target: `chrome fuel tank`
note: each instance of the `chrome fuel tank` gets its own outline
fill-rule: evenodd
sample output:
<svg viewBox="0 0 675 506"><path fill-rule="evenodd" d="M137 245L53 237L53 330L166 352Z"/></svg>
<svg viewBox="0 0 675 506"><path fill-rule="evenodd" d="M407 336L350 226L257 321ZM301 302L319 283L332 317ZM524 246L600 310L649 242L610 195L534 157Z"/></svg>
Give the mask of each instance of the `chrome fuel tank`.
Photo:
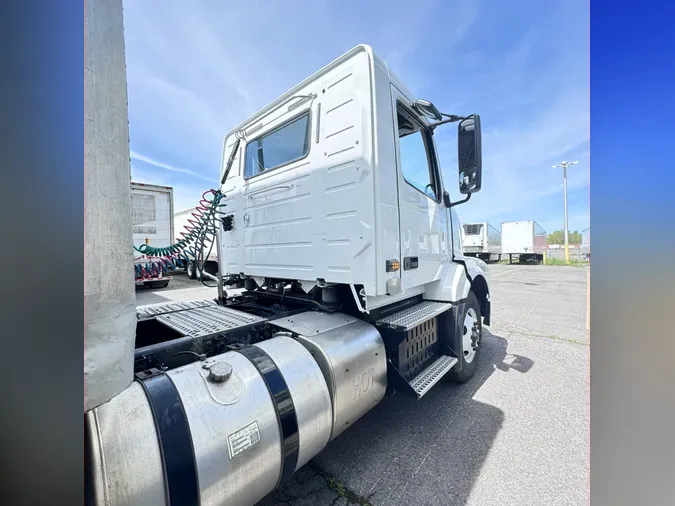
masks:
<svg viewBox="0 0 675 506"><path fill-rule="evenodd" d="M309 311L269 322L292 333L310 352L321 368L330 392L333 409L333 426L331 439L335 438L376 405L385 395L387 383L387 362L384 343L377 329L368 323L341 313L326 313Z"/></svg>
<svg viewBox="0 0 675 506"><path fill-rule="evenodd" d="M333 422L331 399L322 371L305 347L292 338L278 336L265 342L188 365L133 384L121 394L87 414L90 480L94 504L101 505L253 505L272 491L283 477L288 476L303 465L324 447L330 439Z"/></svg>

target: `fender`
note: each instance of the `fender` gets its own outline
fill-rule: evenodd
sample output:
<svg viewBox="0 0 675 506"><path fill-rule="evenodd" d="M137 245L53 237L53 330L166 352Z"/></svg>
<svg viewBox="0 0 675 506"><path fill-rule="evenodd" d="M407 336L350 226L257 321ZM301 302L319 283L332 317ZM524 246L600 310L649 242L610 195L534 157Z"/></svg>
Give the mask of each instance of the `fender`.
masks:
<svg viewBox="0 0 675 506"><path fill-rule="evenodd" d="M461 256L463 257L455 257L455 260L463 264L470 282L471 288L476 295L478 299L480 306L484 324L490 326L490 302L489 279L489 272L487 264L478 258Z"/></svg>
<svg viewBox="0 0 675 506"><path fill-rule="evenodd" d="M455 255L453 262L449 266L441 279L425 286L424 298L430 300L456 302L466 299L471 289L478 299L484 324L490 326L490 297L488 281L488 269L486 264L480 259Z"/></svg>

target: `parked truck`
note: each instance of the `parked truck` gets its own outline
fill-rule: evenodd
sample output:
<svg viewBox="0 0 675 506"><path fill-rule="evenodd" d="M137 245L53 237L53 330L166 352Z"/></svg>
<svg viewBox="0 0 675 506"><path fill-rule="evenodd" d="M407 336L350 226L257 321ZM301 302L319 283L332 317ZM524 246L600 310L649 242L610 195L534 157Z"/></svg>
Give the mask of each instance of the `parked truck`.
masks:
<svg viewBox="0 0 675 506"><path fill-rule="evenodd" d="M131 181L131 199L133 246L138 247L144 244L161 247L171 244L174 238L173 187L142 183ZM137 278L136 284L148 286L152 288L159 288L166 287L172 278L160 269L154 269L152 273L148 273L143 277ZM134 263L145 265L153 260L145 255L135 250Z"/></svg>
<svg viewBox="0 0 675 506"><path fill-rule="evenodd" d="M218 217L219 293L218 298L137 308L136 336L106 334L106 359L116 346L115 372L127 370L120 365L132 364L124 389L92 383L105 392L87 390L89 408L86 414L88 487L91 504L196 505L254 505L390 394L408 394L420 400L442 380L469 381L476 371L483 347L483 326L490 323L491 306L486 263L462 256L460 226L455 208L481 189L481 125L479 115L442 114L433 103L414 96L370 47L361 44L327 65L231 130L225 137L219 190L223 197L223 214ZM462 200L452 201L444 183L434 141L434 131L446 123L458 123L458 184ZM102 364L89 363L99 379L108 374ZM231 287L244 289L236 296L227 295ZM87 352L89 362L100 358Z"/></svg>
<svg viewBox="0 0 675 506"><path fill-rule="evenodd" d="M520 262L533 261L542 263L547 244L546 235L546 231L534 221L528 221L503 222L501 225L501 234L502 254L508 254L511 264L513 255L517 255Z"/></svg>
<svg viewBox="0 0 675 506"><path fill-rule="evenodd" d="M461 226L463 250L465 256L477 257L486 262L495 261L499 261L501 257L501 232L487 222L480 222L476 223L466 223Z"/></svg>
<svg viewBox="0 0 675 506"><path fill-rule="evenodd" d="M200 278L203 270L212 275L218 274L218 253L216 245L210 236L206 236L201 247L202 255L192 255L185 268L189 278L194 279ZM198 220L196 216L197 212L197 208L192 208L187 210L176 213L174 217L175 233L173 241L175 243L185 236L189 229L195 227Z"/></svg>

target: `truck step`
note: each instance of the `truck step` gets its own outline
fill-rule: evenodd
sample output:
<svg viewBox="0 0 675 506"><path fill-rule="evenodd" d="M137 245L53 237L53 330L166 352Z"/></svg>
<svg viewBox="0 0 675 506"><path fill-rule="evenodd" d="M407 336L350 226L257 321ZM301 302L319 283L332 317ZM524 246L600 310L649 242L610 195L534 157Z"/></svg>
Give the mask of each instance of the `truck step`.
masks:
<svg viewBox="0 0 675 506"><path fill-rule="evenodd" d="M265 321L267 320L261 317L218 305L210 305L206 306L157 316L156 320L186 336L196 338L215 334Z"/></svg>
<svg viewBox="0 0 675 506"><path fill-rule="evenodd" d="M196 301L189 301L163 302L141 306L137 306L137 317L139 320L156 317L162 314L170 313L212 305L216 305L215 300L211 299Z"/></svg>
<svg viewBox="0 0 675 506"><path fill-rule="evenodd" d="M438 315L451 308L453 304L442 302L424 301L377 320L376 326L385 326L407 331L428 320Z"/></svg>
<svg viewBox="0 0 675 506"><path fill-rule="evenodd" d="M410 383L411 386L416 393L418 399L424 396L445 374L451 370L458 361L456 357L442 355L414 378Z"/></svg>

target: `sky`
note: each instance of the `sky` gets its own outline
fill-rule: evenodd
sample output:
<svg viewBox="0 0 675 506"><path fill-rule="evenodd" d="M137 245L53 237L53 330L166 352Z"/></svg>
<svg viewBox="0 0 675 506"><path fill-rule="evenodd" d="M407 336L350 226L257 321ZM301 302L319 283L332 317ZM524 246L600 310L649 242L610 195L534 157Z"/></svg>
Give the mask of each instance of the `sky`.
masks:
<svg viewBox="0 0 675 506"><path fill-rule="evenodd" d="M482 190L456 209L462 222L487 221L497 226L504 221L535 220L548 232L563 228L563 170L551 167L564 160L578 160L568 171L568 210L570 231L589 227L590 141L589 84L589 1L574 0L550 2L515 0L504 2L481 0L354 1L192 0L125 0L124 5L132 180L174 187L176 212L196 206L203 191L217 187L224 135L233 127L331 61L358 44L369 44L415 95L432 101L443 112L462 115L480 113L483 139L483 169ZM456 124L441 126L435 132L446 189L457 199Z"/></svg>

